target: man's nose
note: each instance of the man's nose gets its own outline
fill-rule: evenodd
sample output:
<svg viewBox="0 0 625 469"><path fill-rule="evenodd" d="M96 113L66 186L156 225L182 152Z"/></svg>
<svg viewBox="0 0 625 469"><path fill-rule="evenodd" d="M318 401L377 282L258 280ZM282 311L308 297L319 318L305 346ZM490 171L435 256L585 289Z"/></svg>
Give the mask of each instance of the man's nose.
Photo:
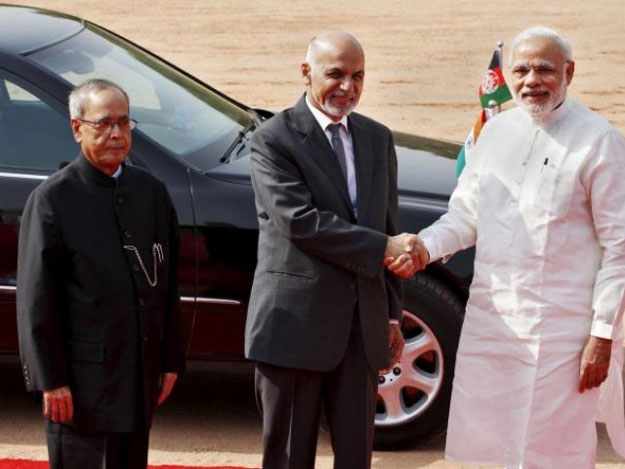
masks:
<svg viewBox="0 0 625 469"><path fill-rule="evenodd" d="M528 85L533 85L538 84L541 82L542 78L539 72L537 72L534 68L530 68L525 78L525 84Z"/></svg>
<svg viewBox="0 0 625 469"><path fill-rule="evenodd" d="M354 82L352 78L350 77L345 77L341 82L341 89L348 92L353 91L354 86Z"/></svg>
<svg viewBox="0 0 625 469"><path fill-rule="evenodd" d="M113 137L120 137L123 133L122 126L120 122L121 121L114 121L112 124L111 129L109 135Z"/></svg>

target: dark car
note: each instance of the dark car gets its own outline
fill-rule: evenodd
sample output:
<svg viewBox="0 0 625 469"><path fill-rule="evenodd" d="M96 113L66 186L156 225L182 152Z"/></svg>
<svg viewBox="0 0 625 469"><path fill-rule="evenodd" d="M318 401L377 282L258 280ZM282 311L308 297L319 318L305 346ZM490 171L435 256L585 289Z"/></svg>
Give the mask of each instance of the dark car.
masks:
<svg viewBox="0 0 625 469"><path fill-rule="evenodd" d="M245 316L256 261L257 223L250 177L250 134L272 113L244 106L117 34L80 19L55 12L0 4L0 353L15 354L17 350L15 301L17 243L20 218L25 201L35 186L79 153L71 134L67 109L67 95L73 86L93 77L108 78L120 84L130 95L131 114L139 123L134 133L130 163L144 167L166 183L179 215L182 242L180 287L187 357L194 360L242 360ZM389 447L413 443L438 434L446 425L456 348L472 269L472 254L465 251L446 264L434 263L424 272L405 282L403 331L407 341L401 361L387 375L381 375L376 423L376 446ZM454 169L458 145L395 132L399 171L400 230L415 232L435 221L446 209L448 197L455 184Z"/></svg>

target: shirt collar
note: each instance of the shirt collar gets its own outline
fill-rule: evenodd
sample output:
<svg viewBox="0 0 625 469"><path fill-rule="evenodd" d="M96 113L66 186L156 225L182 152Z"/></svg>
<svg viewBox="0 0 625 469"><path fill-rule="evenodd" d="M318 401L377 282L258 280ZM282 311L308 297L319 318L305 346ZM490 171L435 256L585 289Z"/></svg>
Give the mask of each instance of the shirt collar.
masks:
<svg viewBox="0 0 625 469"><path fill-rule="evenodd" d="M114 188L123 180L123 171L121 171L118 177L120 180L112 177L104 173L98 169L86 158L82 152L81 152L79 157L75 161L76 167L80 173L90 180L101 185ZM122 162L120 166L122 167L126 164Z"/></svg>
<svg viewBox="0 0 625 469"><path fill-rule="evenodd" d="M328 125L336 123L325 114L311 104L309 100L308 93L306 93L306 97L305 101L313 116L320 126L325 131ZM342 124L347 134L349 134L349 130L347 116L343 116L338 123Z"/></svg>
<svg viewBox="0 0 625 469"><path fill-rule="evenodd" d="M116 179L118 179L121 174L122 170L122 166L121 164L118 168L110 177L112 177Z"/></svg>

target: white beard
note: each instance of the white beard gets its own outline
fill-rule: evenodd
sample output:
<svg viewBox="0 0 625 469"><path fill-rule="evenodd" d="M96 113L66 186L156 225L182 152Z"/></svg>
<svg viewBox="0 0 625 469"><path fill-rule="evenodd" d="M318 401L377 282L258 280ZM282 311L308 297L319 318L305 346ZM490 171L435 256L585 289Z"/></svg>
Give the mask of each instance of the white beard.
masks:
<svg viewBox="0 0 625 469"><path fill-rule="evenodd" d="M350 97L354 100L347 106L341 106L332 104L332 99L334 96L344 98L347 94L340 90L336 90L331 94L321 106L327 114L334 116L338 116L343 117L349 115L353 111L357 104L357 102L353 93L352 92Z"/></svg>
<svg viewBox="0 0 625 469"><path fill-rule="evenodd" d="M558 89L554 92L543 86L535 88L531 88L523 87L514 97L517 105L526 111L532 118L536 122L542 122L557 106L563 102L566 97L567 88L566 75L566 70L565 70ZM532 91L545 92L549 92L549 97L544 103L535 103L527 102L522 98L523 94L531 92Z"/></svg>

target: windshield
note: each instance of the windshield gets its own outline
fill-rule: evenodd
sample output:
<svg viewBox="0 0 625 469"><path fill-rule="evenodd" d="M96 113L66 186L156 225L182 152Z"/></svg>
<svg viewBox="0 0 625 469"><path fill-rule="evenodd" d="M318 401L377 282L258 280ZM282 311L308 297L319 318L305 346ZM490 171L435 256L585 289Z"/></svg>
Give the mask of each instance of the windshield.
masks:
<svg viewBox="0 0 625 469"><path fill-rule="evenodd" d="M146 136L199 169L209 169L219 164L219 159L237 137L240 131L253 124L253 118L248 112L225 99L161 61L115 36L89 24L86 29L70 39L31 54L30 58L76 85L92 78L106 78L120 85L129 95L131 116L139 122L137 129Z"/></svg>

